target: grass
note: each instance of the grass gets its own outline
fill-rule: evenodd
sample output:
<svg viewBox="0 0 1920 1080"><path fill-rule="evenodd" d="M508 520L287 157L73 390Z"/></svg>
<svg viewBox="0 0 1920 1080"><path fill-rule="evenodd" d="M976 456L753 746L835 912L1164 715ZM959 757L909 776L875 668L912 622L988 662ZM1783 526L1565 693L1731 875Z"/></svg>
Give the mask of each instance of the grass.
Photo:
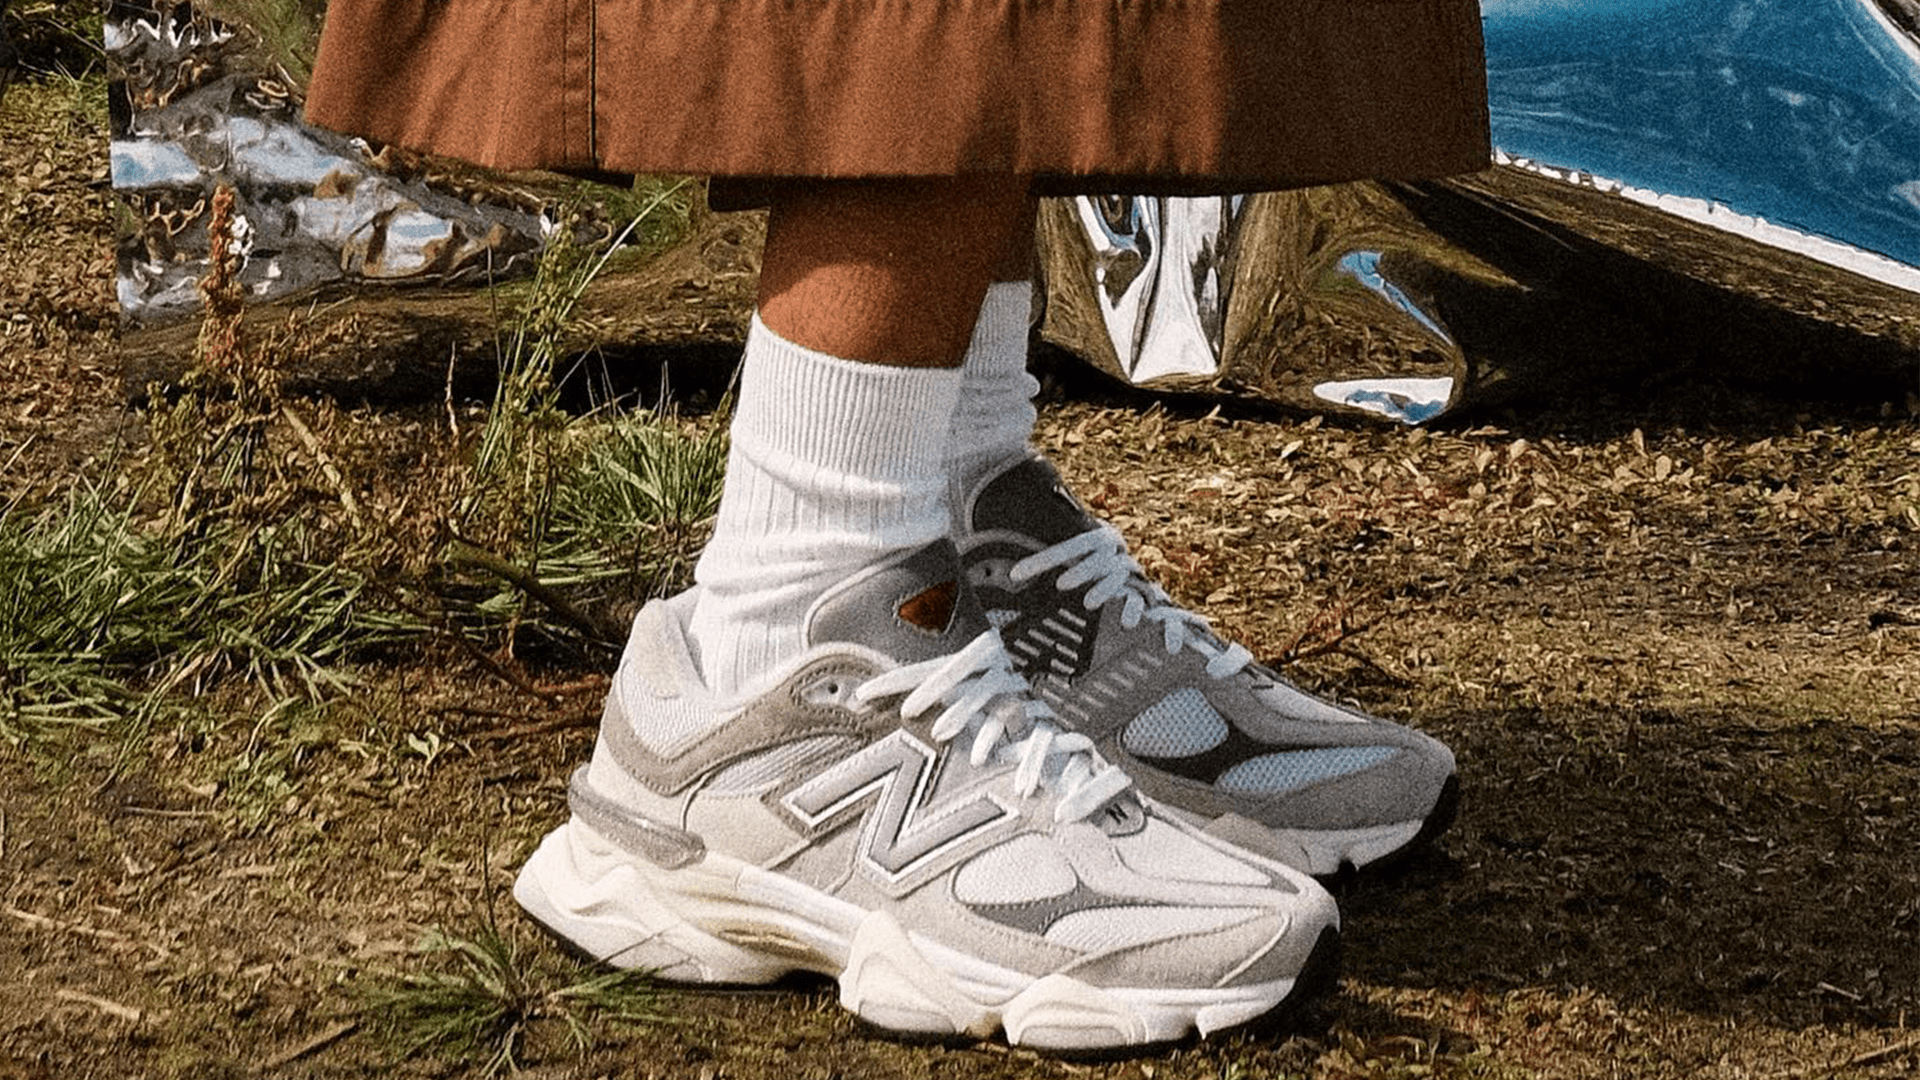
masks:
<svg viewBox="0 0 1920 1080"><path fill-rule="evenodd" d="M423 727L416 703L378 708L382 661L440 663L450 630L480 659L511 675L514 642L534 637L588 651L616 646L633 605L681 584L715 506L727 445L719 424L682 421L669 406L639 412L606 405L583 417L563 410L557 387L578 350L576 302L611 256L576 246L563 227L522 301L500 318L501 384L483 423L408 445L418 459L395 470L378 426L325 403L284 397L279 383L326 329L297 320L269 334L243 332L234 254L222 251L230 220L216 213L202 329L191 374L149 396L146 443L87 467L88 480L28 486L0 508L0 745L56 790L78 761L104 766L103 788L153 821L212 819L224 834L295 846L315 842L340 814L329 785L346 775L418 779L474 751L457 712ZM383 976L367 1010L399 1051L454 1059L493 1073L514 1067L528 1038L545 1054L558 1040L586 1052L606 1027L655 1021L655 991L641 975L592 971L513 938L488 916L477 925L433 932L415 955L419 969ZM698 201L697 185L647 178L623 195L636 232L657 246L674 236ZM23 86L76 118L104 111L97 76L56 73ZM18 840L19 823L0 813L0 851ZM476 541L491 559L475 563L462 541Z"/></svg>
<svg viewBox="0 0 1920 1080"><path fill-rule="evenodd" d="M526 300L504 326L500 387L478 435L451 445L447 482L420 498L366 489L403 480L355 481L336 462L354 458L353 430L326 407L281 399L277 372L296 361L315 331L295 323L255 341L242 337L236 259L224 251L225 217L217 211L199 354L182 386L152 395L151 449L110 469L113 479L79 484L48 502L0 506L0 738L14 745L109 728L133 742L172 706L237 680L254 686L269 717L296 702L323 704L353 684L347 666L456 626L483 644L529 634L578 646L617 646L625 608L681 583L717 497L725 456L725 435L679 422L670 409L636 412L609 408L578 418L560 408L555 370L571 356L576 303L608 257L579 247L559 228ZM669 207L680 187L657 190L627 232Z"/></svg>
<svg viewBox="0 0 1920 1080"><path fill-rule="evenodd" d="M33 513L17 505L0 514L0 668L9 675L0 691L0 737L16 743L51 730L104 726L117 719L149 717L168 693L198 693L230 677L246 678L278 700L296 695L318 700L344 684L332 665L350 654L415 633L409 621L369 602L365 581L326 559L299 518L273 525L216 521L188 528L145 522L128 494L100 484L81 484L59 502Z"/></svg>
<svg viewBox="0 0 1920 1080"><path fill-rule="evenodd" d="M204 0L203 7L222 21L243 28L253 39L253 48L261 61L277 69L298 86L304 87L309 79L317 49L324 4L322 0Z"/></svg>
<svg viewBox="0 0 1920 1080"><path fill-rule="evenodd" d="M94 0L16 0L4 17L11 25L23 68L30 73L61 76L70 79L88 74L104 65L103 28L103 5Z"/></svg>
<svg viewBox="0 0 1920 1080"><path fill-rule="evenodd" d="M533 630L559 640L592 639L613 647L624 637L622 620L604 612L668 590L683 581L705 521L715 512L726 453L725 435L711 426L699 432L680 424L668 405L647 413L611 408L581 420L560 408L558 365L574 352L568 345L580 298L626 239L658 214L677 221L674 200L686 185L682 182L659 187L608 249L596 255L572 243L572 224L563 220L543 256L501 352L499 382L468 473L462 475L449 554L455 566L488 571L500 586L477 597L465 611L469 624Z"/></svg>
<svg viewBox="0 0 1920 1080"><path fill-rule="evenodd" d="M224 247L231 201L216 199L205 309L194 367L179 385L150 394L147 448L107 463L96 479L0 505L0 740L57 770L78 752L106 751L120 776L178 760L189 776L169 813L216 814L235 835L277 834L352 755L384 773L424 772L457 743L399 716L374 716L355 739L341 736L366 661L454 632L479 657L532 637L586 649L618 647L627 608L682 583L717 502L727 445L720 425L683 422L669 406L639 412L609 406L578 417L561 408L557 372L573 357L576 304L609 255L580 248L559 228L522 303L503 320L500 386L478 430L450 430L443 460L406 474L370 467L355 424L328 404L283 398L279 373L298 362L318 331L297 321L265 336L243 334L236 259ZM488 913L474 929L431 931L416 952L419 969L381 975L365 998L365 1016L401 1058L428 1054L492 1074L516 1068L529 1037L546 1054L557 1040L585 1054L608 1026L655 1022L657 992L642 974L593 971L518 941ZM628 233L656 214L675 220L684 185L664 184L648 196Z"/></svg>
<svg viewBox="0 0 1920 1080"><path fill-rule="evenodd" d="M76 70L62 65L35 80L15 82L7 92L7 101L22 101L28 104L6 107L58 118L56 122L75 138L103 138L109 126L108 77L96 67L82 65Z"/></svg>
<svg viewBox="0 0 1920 1080"><path fill-rule="evenodd" d="M263 830L297 793L314 757L339 744L329 727L324 710L297 699L282 699L273 703L251 727L239 752L221 762L221 771L216 781L239 833L250 834Z"/></svg>
<svg viewBox="0 0 1920 1080"><path fill-rule="evenodd" d="M476 928L461 935L436 926L425 934L414 955L428 970L384 973L363 989L365 1007L375 1031L402 1060L425 1054L478 1064L483 1076L518 1070L522 1046L540 1027L557 1027L575 1052L583 1055L594 1046L596 1030L611 1024L655 1024L669 1021L659 1009L660 990L644 972L593 969L557 959L551 947L527 947L497 924L490 901Z"/></svg>
<svg viewBox="0 0 1920 1080"><path fill-rule="evenodd" d="M622 246L609 252L608 265L616 267L649 259L686 238L694 223L706 212L706 185L703 179L661 174L640 174L624 189L582 180L574 187L571 198L580 203L598 203L601 213L611 222L644 222L645 228L632 232Z"/></svg>
<svg viewBox="0 0 1920 1080"><path fill-rule="evenodd" d="M273 391L271 352L237 341L238 306L221 245L217 243L209 299L200 364L176 398L162 403L150 417L152 450L115 482L82 483L52 506L7 506L0 522L0 663L8 672L0 732L14 742L50 726L150 719L169 694L200 694L233 677L250 681L277 703L294 697L319 701L346 685L335 666L348 657L419 633L418 622L373 603L367 578L342 561L325 517L312 512L317 490L274 444L275 424L298 421ZM216 200L216 230L232 204Z"/></svg>
<svg viewBox="0 0 1920 1080"><path fill-rule="evenodd" d="M507 483L506 497L524 500L551 485L551 476L541 473L553 432L566 426L567 418L559 406L559 364L576 350L570 344L582 296L625 242L656 217L675 219L675 200L690 184L684 180L661 184L637 207L625 228L597 254L576 242L577 217L563 212L539 261L528 294L511 317L511 325L500 351L498 380L488 420L480 438L472 473L473 485L460 510L463 521L470 518L487 502L502 504L500 484Z"/></svg>
<svg viewBox="0 0 1920 1080"><path fill-rule="evenodd" d="M501 585L472 606L477 626L512 624L555 640L592 641L615 647L624 637L623 612L640 600L669 592L685 582L716 506L727 453L726 431L717 425L682 425L669 413L621 413L569 428L552 454L557 481L550 486L552 502L539 506L539 533L526 568L472 547L455 549L454 559L493 573ZM529 607L530 596L543 605Z"/></svg>
<svg viewBox="0 0 1920 1080"><path fill-rule="evenodd" d="M574 474L556 499L552 562L581 565L583 576L618 572L637 582L649 582L658 592L685 575L705 526L717 510L728 445L725 429L715 423L693 430L677 425L670 413L621 417L585 430L577 450ZM618 559L606 555L608 537L626 538ZM588 558L571 557L574 552L599 552L597 569Z"/></svg>

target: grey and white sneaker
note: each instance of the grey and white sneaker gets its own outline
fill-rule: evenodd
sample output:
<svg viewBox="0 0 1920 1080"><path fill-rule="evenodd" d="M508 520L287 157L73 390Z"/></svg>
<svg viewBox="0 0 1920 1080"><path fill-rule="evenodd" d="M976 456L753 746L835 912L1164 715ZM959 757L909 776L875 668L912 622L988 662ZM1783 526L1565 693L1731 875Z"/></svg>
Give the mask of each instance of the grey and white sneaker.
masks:
<svg viewBox="0 0 1920 1080"><path fill-rule="evenodd" d="M1171 603L1164 591L1147 581L1117 531L1089 516L1045 460L1021 455L982 479L965 498L960 546L971 583L1018 667L1070 730L1087 735L1150 796L1212 833L1319 875L1367 866L1436 835L1450 824L1458 799L1453 754L1431 737L1306 693L1254 661L1244 647L1221 641L1202 618Z"/></svg>
<svg viewBox="0 0 1920 1080"><path fill-rule="evenodd" d="M923 1037L987 1036L1004 1029L1008 1042L1059 1051L1110 1050L1204 1034L1258 1019L1332 981L1339 923L1334 901L1310 876L1210 837L1143 801L1085 737L1058 730L1050 710L1031 695L964 583L955 548L945 541L855 575L823 597L807 616L807 651L747 701L719 701L706 689L684 631L692 596L647 605L638 617L610 694L593 760L572 777L569 820L545 838L519 876L513 895L533 919L593 958L681 982L760 985L799 970L837 977L843 1005L879 1027Z"/></svg>

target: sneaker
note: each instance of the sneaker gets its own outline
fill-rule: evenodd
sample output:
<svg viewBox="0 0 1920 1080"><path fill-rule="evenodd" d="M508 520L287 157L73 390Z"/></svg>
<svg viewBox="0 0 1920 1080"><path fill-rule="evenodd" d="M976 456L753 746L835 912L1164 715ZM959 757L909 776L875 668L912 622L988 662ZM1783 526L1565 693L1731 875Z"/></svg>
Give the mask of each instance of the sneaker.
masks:
<svg viewBox="0 0 1920 1080"><path fill-rule="evenodd" d="M685 631L693 596L649 604L639 615L611 691L592 761L571 778L569 820L545 838L519 876L513 895L534 920L594 959L679 982L761 985L798 971L837 978L842 1004L875 1026L918 1037L987 1037L1002 1029L1010 1043L1057 1051L1098 1051L1156 1043L1245 1024L1330 982L1338 940L1335 902L1312 878L1161 814L1081 736L1059 730L1049 709L1032 696L965 584L954 547L945 540L851 577L815 603L806 622L807 651L743 701L718 701L704 686Z"/></svg>
<svg viewBox="0 0 1920 1080"><path fill-rule="evenodd" d="M1052 465L1036 457L1021 456L983 478L967 496L960 545L971 583L1019 669L1070 730L1086 735L1148 795L1209 832L1321 876L1373 864L1439 834L1449 825L1458 801L1454 757L1444 745L1425 735L1304 692L1212 633L1203 618L1171 604L1165 592L1147 581L1117 531L1091 517L1066 489Z"/></svg>

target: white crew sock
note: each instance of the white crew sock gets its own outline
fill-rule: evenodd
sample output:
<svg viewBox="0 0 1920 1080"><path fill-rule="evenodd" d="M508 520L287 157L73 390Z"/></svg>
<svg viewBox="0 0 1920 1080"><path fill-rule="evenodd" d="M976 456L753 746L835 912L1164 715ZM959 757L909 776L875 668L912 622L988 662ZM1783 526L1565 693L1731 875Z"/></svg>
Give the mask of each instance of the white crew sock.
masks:
<svg viewBox="0 0 1920 1080"><path fill-rule="evenodd" d="M952 512L963 513L966 493L993 468L1028 449L1037 416L1032 401L1040 386L1027 367L1033 288L1031 282L995 282L989 288L963 364L961 386L946 450Z"/></svg>
<svg viewBox="0 0 1920 1080"><path fill-rule="evenodd" d="M893 553L931 542L949 532L942 454L961 381L958 370L897 367L843 360L786 341L763 325L756 314L750 326L731 435L728 465L714 534L694 570L699 592L690 625L690 637L707 684L715 693L730 697L753 687L765 674L802 651L802 620L813 601L833 584Z"/></svg>

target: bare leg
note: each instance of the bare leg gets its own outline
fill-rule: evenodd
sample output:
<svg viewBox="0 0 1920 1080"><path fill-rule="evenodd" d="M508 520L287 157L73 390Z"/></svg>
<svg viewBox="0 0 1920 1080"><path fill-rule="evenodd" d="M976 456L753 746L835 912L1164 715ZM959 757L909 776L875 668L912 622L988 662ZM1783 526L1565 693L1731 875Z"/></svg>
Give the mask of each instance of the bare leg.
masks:
<svg viewBox="0 0 1920 1080"><path fill-rule="evenodd" d="M1038 199L1029 193L1016 213L1017 227L1002 248L993 272L992 280L997 283L1030 282L1034 276L1037 257L1035 242L1037 222Z"/></svg>
<svg viewBox="0 0 1920 1080"><path fill-rule="evenodd" d="M953 367L960 363L990 281L1023 279L1031 254L1033 203L1024 178L796 183L776 196L769 223L758 301L763 322L785 339L834 357L902 366ZM1016 250L1021 250L1019 278L999 278Z"/></svg>

